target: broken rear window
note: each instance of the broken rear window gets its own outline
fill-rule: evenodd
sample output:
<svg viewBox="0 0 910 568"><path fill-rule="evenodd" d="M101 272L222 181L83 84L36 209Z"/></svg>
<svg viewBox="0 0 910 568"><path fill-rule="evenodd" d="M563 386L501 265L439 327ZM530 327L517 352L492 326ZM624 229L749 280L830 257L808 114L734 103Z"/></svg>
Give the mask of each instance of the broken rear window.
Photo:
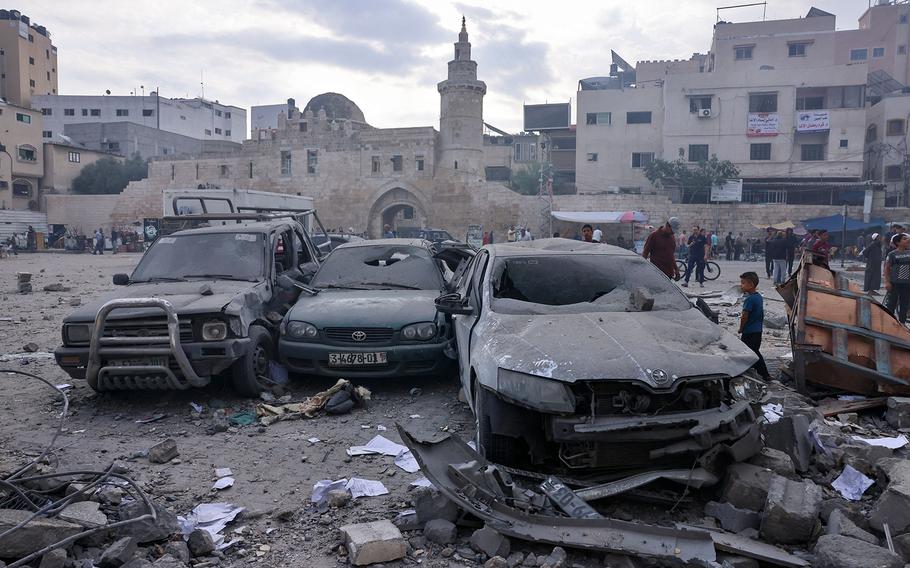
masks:
<svg viewBox="0 0 910 568"><path fill-rule="evenodd" d="M226 233L218 232L209 234L173 235L159 238L142 258L131 277L133 282L152 281L159 279L219 278L245 280L257 280L263 277L263 262L264 252L262 235L257 233Z"/></svg>
<svg viewBox="0 0 910 568"><path fill-rule="evenodd" d="M532 314L642 311L641 302L633 301L633 292L638 291L638 297L654 298L652 310L687 310L692 306L678 289L650 263L639 258L630 256L577 254L564 256L510 257L497 259L492 272L491 288L494 300L493 310L502 313L527 313Z"/></svg>
<svg viewBox="0 0 910 568"><path fill-rule="evenodd" d="M311 286L328 288L403 289L441 290L443 286L442 277L435 260L425 248L411 246L368 245L337 249L328 256L311 282Z"/></svg>

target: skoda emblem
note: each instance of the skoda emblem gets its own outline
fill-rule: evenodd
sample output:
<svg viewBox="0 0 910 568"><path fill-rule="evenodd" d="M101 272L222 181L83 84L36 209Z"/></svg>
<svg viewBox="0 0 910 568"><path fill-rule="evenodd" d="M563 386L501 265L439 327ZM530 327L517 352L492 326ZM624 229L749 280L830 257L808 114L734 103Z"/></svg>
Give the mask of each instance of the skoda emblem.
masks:
<svg viewBox="0 0 910 568"><path fill-rule="evenodd" d="M655 369L650 371L650 375L652 380L655 385L659 386L663 386L667 385L670 381L670 377L668 373L661 369Z"/></svg>
<svg viewBox="0 0 910 568"><path fill-rule="evenodd" d="M353 332L351 336L354 341L361 342L365 340L367 336L367 334L363 331L358 330L358 331Z"/></svg>

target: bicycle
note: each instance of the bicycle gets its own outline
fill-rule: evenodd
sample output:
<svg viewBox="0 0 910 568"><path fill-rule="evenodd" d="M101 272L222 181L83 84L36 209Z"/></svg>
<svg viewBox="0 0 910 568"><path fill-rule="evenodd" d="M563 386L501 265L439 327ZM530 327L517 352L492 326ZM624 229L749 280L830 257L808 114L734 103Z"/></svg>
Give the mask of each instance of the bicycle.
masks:
<svg viewBox="0 0 910 568"><path fill-rule="evenodd" d="M721 273L720 265L714 261L708 261L705 263L704 274L704 280L709 281L713 281L718 279ZM676 261L677 271L680 276L674 279L677 281L683 278L687 268L687 262L678 258Z"/></svg>

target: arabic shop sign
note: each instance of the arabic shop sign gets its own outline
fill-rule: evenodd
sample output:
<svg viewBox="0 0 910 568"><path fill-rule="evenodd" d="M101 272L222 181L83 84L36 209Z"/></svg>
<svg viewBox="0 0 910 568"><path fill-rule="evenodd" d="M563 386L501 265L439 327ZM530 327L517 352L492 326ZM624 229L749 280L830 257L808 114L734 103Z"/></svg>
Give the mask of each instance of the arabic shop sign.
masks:
<svg viewBox="0 0 910 568"><path fill-rule="evenodd" d="M748 113L747 136L777 136L779 133L779 117L778 113Z"/></svg>
<svg viewBox="0 0 910 568"><path fill-rule="evenodd" d="M742 202L742 195L743 179L730 179L721 184L712 186L709 199L713 202Z"/></svg>
<svg viewBox="0 0 910 568"><path fill-rule="evenodd" d="M797 132L821 132L828 131L830 127L829 120L829 110L813 110L811 111L802 111L797 113Z"/></svg>

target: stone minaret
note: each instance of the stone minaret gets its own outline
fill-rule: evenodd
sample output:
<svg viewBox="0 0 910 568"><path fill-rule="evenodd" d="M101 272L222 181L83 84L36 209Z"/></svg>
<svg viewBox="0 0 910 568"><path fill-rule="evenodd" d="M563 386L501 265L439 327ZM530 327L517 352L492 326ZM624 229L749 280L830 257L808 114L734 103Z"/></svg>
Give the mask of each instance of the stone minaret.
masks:
<svg viewBox="0 0 910 568"><path fill-rule="evenodd" d="M482 171L483 159L483 100L486 90L485 82L477 80L477 63L471 59L471 46L463 17L461 30L458 37L458 42L454 44L454 59L448 62L448 78L437 85L441 98L439 156L436 168L444 172L455 170L467 173L478 173Z"/></svg>

